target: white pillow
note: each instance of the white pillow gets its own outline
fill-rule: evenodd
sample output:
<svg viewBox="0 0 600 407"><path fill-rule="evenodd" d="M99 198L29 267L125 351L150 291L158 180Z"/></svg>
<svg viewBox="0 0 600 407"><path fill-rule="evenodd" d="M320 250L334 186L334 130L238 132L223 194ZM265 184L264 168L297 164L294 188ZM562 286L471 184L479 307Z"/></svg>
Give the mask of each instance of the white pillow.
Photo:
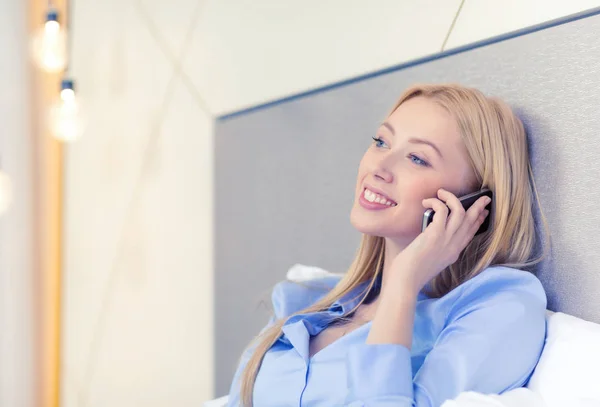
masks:
<svg viewBox="0 0 600 407"><path fill-rule="evenodd" d="M304 282L319 278L327 277L332 276L343 276L343 273L333 273L323 269L315 266L311 266L300 264L294 264L288 271L286 277L288 280L296 282Z"/></svg>
<svg viewBox="0 0 600 407"><path fill-rule="evenodd" d="M541 396L549 407L593 407L600 407L600 325L589 322L564 313L554 313L547 318L548 328L545 346L536 368L528 383L527 387Z"/></svg>
<svg viewBox="0 0 600 407"><path fill-rule="evenodd" d="M205 402L202 407L226 407L228 402L229 396L223 396L223 397Z"/></svg>

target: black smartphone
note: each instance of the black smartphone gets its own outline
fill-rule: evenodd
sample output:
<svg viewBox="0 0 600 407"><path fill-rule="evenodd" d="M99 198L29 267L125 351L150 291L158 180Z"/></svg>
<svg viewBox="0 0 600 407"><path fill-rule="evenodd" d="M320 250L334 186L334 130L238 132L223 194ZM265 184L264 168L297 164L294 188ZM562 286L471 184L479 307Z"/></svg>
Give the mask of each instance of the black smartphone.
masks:
<svg viewBox="0 0 600 407"><path fill-rule="evenodd" d="M493 199L493 194L491 190L485 188L476 192L460 197L459 199L464 207L465 211L471 207L479 198L483 196L487 196ZM434 214L435 214L434 210L430 208L426 210L423 216L422 228L422 232L424 232L426 228L433 220ZM486 218L476 233L476 235L483 233L487 231L489 227L491 215L491 207L492 201L485 207L490 213Z"/></svg>

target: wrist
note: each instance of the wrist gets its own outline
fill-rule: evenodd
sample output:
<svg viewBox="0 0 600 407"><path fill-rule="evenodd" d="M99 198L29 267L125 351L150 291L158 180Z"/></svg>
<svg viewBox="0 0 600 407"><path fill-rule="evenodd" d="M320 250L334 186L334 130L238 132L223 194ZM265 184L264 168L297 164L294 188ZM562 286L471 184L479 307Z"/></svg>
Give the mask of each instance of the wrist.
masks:
<svg viewBox="0 0 600 407"><path fill-rule="evenodd" d="M412 334L414 323L414 317L417 299L417 296L411 293L398 292L394 293L389 290L386 295L382 295L376 309L375 315L366 344L400 344L410 349L412 342Z"/></svg>
<svg viewBox="0 0 600 407"><path fill-rule="evenodd" d="M381 293L382 297L401 298L408 298L417 297L424 286L424 284L420 282L420 276L413 272L408 272L402 275L393 275L385 281L385 284L382 288Z"/></svg>
<svg viewBox="0 0 600 407"><path fill-rule="evenodd" d="M406 309L407 307L411 307L416 306L419 291L412 288L397 289L391 288L385 292L382 291L381 296L379 308L386 308L389 312L397 309Z"/></svg>

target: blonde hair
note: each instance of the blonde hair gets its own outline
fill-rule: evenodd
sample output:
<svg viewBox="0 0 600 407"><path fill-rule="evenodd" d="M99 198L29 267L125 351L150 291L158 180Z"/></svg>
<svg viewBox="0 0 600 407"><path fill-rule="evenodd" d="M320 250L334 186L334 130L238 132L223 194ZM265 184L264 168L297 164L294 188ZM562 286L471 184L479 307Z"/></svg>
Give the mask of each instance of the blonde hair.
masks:
<svg viewBox="0 0 600 407"><path fill-rule="evenodd" d="M478 90L454 84L424 85L414 86L405 91L393 107L390 114L405 101L415 97L426 97L446 109L456 120L479 188L486 187L492 190L494 195L488 232L476 236L462 252L457 261L439 274L428 286L428 296L441 297L467 280L472 278L491 265L500 265L525 269L541 261L546 255L549 247L547 222L540 207L530 162L526 135L523 124L508 105L499 99L487 97ZM353 262L348 271L337 285L319 301L294 315L324 311L363 282L371 281L364 293L369 293L381 273L384 258L385 242L383 237L364 235ZM256 346L241 376L241 401L243 406L251 407L255 379L265 354L281 336L286 317L277 321L254 340L247 349ZM534 257L538 240L534 220L536 206L541 216L540 220L544 229L541 255ZM366 295L350 313L354 311L365 299Z"/></svg>

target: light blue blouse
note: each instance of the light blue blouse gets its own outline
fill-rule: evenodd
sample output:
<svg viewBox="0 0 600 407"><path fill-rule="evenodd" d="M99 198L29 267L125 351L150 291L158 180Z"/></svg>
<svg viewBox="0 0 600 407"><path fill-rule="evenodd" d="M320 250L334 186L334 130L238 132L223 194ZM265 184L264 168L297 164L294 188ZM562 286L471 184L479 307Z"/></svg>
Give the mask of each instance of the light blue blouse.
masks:
<svg viewBox="0 0 600 407"><path fill-rule="evenodd" d="M546 295L538 279L532 273L505 267L490 267L441 298L429 298L423 293L419 293L411 349L395 344L365 344L372 322L366 324L342 337L309 358L309 339L326 328L332 318L346 313L356 305L366 288L365 282L325 311L304 315L289 316L315 302L338 282L338 277L321 279L311 285L282 282L275 286L272 296L275 318L288 318L283 328L283 334L266 354L256 379L253 400L255 407L317 406L376 407L438 407L446 400L454 398L462 391L476 391L484 393L499 393L525 385L536 365L544 345L546 330ZM250 355L249 350L243 355L231 387L228 407L240 407L238 379Z"/></svg>

